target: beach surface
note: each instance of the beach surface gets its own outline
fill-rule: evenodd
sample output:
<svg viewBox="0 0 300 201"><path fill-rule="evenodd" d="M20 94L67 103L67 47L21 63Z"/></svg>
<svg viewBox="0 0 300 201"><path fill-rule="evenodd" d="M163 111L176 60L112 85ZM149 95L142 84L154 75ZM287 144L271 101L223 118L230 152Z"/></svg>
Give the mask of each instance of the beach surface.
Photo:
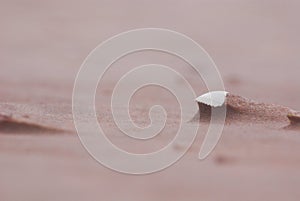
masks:
<svg viewBox="0 0 300 201"><path fill-rule="evenodd" d="M142 1L70 1L66 0L42 1L32 0L26 1L2 0L0 9L1 43L0 52L0 200L7 201L35 200L54 201L110 200L114 201L153 200L213 200L296 200L300 199L300 130L298 126L289 126L290 122L287 116L290 110L300 111L300 63L299 59L300 45L299 2L295 1ZM200 128L196 140L181 160L165 170L152 174L137 176L122 174L104 167L91 157L81 143L75 129L72 114L72 91L77 72L87 55L100 43L112 36L128 30L146 27L156 27L170 29L187 35L201 45L208 52L215 62L223 79L226 91L239 97L245 97L250 100L263 105L254 105L249 114L232 113L225 125L221 139L212 153L204 160L198 160L198 154L208 126L207 122L191 122L191 124L200 123ZM144 153L151 152L163 147L171 141L175 134L180 120L180 108L173 96L168 92L156 87L147 87L135 94L130 105L130 113L136 124L144 126L150 123L148 112L153 103L162 105L168 113L166 127L160 135L146 142L133 140L126 136L115 126L110 109L110 98L115 85L122 75L140 64L158 63L170 66L182 74L190 83L197 95L206 94L207 89L201 78L192 71L190 66L178 58L159 52L147 51L130 55L113 64L99 84L96 96L96 106L99 122L110 140L122 149L135 153ZM182 148L179 143L174 148L174 154Z"/></svg>

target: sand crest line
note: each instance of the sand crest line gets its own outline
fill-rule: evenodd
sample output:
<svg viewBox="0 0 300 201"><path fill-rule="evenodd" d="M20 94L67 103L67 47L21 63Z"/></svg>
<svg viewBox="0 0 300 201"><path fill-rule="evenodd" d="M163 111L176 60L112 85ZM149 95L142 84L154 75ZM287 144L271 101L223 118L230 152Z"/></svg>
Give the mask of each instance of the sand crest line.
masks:
<svg viewBox="0 0 300 201"><path fill-rule="evenodd" d="M201 95L196 100L199 108L198 112L190 122L209 122L212 108L217 110L222 107L226 107L226 124L239 123L246 124L250 123L272 125L272 123L279 123L283 125L279 128L290 130L300 129L300 113L287 107L266 103L260 103L241 96L232 94L224 91L216 91ZM27 110L30 110L30 105L24 104L21 108L27 107L25 111L19 111L20 106L16 103L14 108L14 103L9 103L10 107L6 107L5 112L0 111L0 133L13 133L17 134L40 133L50 134L72 132L63 129L57 126L45 123L44 124L36 120L39 116L26 113ZM61 115L53 113L51 119L53 119L56 115L58 120ZM38 106L34 108L38 110ZM72 121L72 118L67 121Z"/></svg>

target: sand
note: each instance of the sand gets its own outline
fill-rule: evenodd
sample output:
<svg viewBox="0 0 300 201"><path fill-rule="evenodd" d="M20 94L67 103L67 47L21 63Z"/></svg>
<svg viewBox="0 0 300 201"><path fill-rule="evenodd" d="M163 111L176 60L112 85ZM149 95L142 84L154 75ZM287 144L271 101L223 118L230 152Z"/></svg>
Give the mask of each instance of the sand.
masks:
<svg viewBox="0 0 300 201"><path fill-rule="evenodd" d="M113 1L13 1L1 1L0 16L1 35L0 58L0 200L8 201L39 200L51 201L70 200L74 201L91 200L237 200L299 200L300 172L300 138L298 125L289 127L291 120L297 122L297 118L287 117L290 110L299 111L299 84L300 64L298 54L300 50L299 32L299 3L295 1L274 1L270 2L252 1L191 1L179 2ZM186 34L202 45L210 54L216 63L223 78L226 90L238 98L233 100L248 100L256 105L250 113L235 113L227 119L222 136L216 148L208 158L202 161L198 160L198 155L207 127L207 122L201 122L197 138L185 156L170 168L154 174L139 176L120 174L104 167L91 158L80 142L75 130L72 118L71 101L73 86L76 74L85 57L100 42L123 31L141 27L160 27L172 29ZM162 147L171 141L178 126L179 116L178 104L170 94L154 87L146 88L135 95L130 108L133 119L140 125L149 124L148 111L153 102L163 105L168 113L167 128L156 138L146 142L135 141L123 135L115 126L110 112L109 98L116 81L127 71L137 65L152 62L168 64L187 78L198 95L208 92L200 77L196 76L189 66L179 59L159 53L147 52L133 55L113 65L99 85L97 93L97 107L98 119L112 142L124 149L138 153L145 153ZM182 148L179 144L174 147L174 153Z"/></svg>

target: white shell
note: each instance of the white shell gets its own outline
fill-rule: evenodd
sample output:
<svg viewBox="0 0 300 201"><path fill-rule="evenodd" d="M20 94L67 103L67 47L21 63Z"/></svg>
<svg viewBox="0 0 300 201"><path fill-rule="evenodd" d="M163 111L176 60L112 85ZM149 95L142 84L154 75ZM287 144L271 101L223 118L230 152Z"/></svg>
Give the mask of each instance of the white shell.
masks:
<svg viewBox="0 0 300 201"><path fill-rule="evenodd" d="M196 98L196 101L213 107L217 107L221 106L225 103L226 97L228 93L229 92L223 91L213 91L204 94Z"/></svg>

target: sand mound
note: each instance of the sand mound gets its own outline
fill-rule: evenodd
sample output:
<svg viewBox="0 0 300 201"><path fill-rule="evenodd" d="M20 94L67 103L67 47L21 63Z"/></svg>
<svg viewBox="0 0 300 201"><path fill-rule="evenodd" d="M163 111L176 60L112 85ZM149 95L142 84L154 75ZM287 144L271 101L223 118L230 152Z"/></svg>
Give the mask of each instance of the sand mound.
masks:
<svg viewBox="0 0 300 201"><path fill-rule="evenodd" d="M287 129L295 129L300 130L300 112L294 112L287 115L287 116L290 122L290 124L284 128Z"/></svg>
<svg viewBox="0 0 300 201"><path fill-rule="evenodd" d="M228 93L224 102L223 106L212 107L217 110L223 107L226 107L226 123L240 122L251 123L259 123L263 124L273 122L279 122L288 123L289 118L294 118L287 115L295 112L289 108L273 104L265 103L259 103L249 99L236 95ZM192 121L210 121L211 115L212 106L208 105L204 103L198 102L199 110L198 115L197 113ZM299 122L300 118L294 121Z"/></svg>
<svg viewBox="0 0 300 201"><path fill-rule="evenodd" d="M67 106L56 104L29 104L7 103L0 103L0 133L23 134L32 134L41 133L45 134L54 133L64 133L68 132L73 129L73 125L70 111L70 107L63 109Z"/></svg>
<svg viewBox="0 0 300 201"><path fill-rule="evenodd" d="M10 115L0 114L0 133L12 133L16 134L21 133L51 133L61 131L58 129L53 128L42 125L32 122L26 118L28 118L29 117L25 116L22 118L18 117L18 118L13 117Z"/></svg>

